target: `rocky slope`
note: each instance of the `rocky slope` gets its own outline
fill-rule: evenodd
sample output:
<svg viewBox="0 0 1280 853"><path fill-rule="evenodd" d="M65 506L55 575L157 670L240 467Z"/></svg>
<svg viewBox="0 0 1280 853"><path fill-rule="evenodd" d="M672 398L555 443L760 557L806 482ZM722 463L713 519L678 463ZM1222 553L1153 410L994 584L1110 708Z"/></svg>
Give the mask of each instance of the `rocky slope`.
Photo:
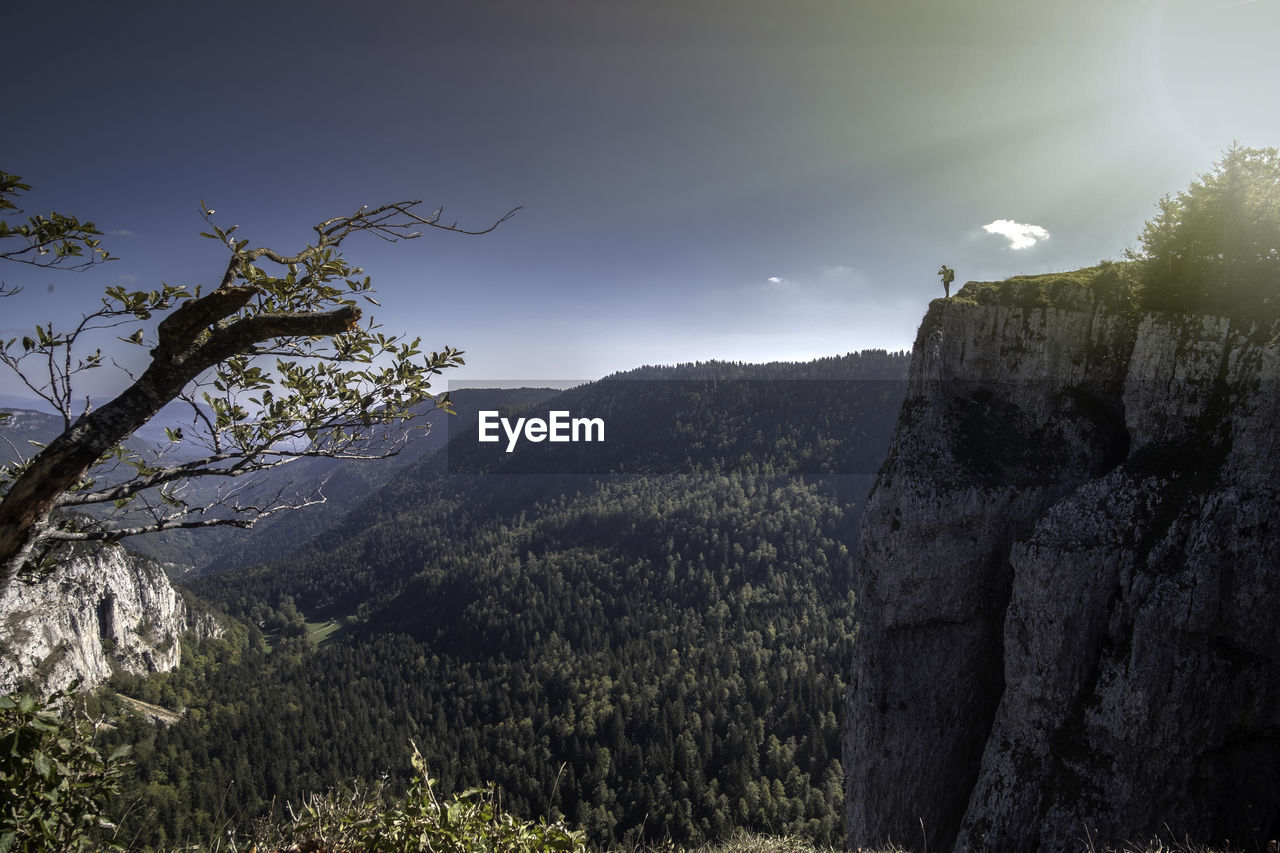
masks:
<svg viewBox="0 0 1280 853"><path fill-rule="evenodd" d="M214 636L223 630L211 616L195 613L171 584L159 564L117 548L106 548L91 554L77 555L60 565L52 575L34 584L14 583L0 601L0 693L12 691L25 682L46 695L80 679L85 688L105 681L116 668L139 674L171 670L179 664L181 635Z"/></svg>
<svg viewBox="0 0 1280 853"><path fill-rule="evenodd" d="M863 521L857 595L860 623L847 704L845 756L849 840L853 848L891 841L931 849L1022 851L1080 849L1091 839L1141 841L1159 835L1254 844L1280 834L1280 564L1280 430L1280 350L1257 332L1214 317L1136 316L1077 276L968 286L956 299L934 301L918 333L906 403Z"/></svg>

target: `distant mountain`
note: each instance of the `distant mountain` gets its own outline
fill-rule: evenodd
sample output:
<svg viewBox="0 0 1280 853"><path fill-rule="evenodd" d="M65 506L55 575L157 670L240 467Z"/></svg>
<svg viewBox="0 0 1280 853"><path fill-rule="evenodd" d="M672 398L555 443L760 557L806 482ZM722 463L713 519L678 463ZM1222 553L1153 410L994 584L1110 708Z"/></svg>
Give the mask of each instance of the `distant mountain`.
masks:
<svg viewBox="0 0 1280 853"><path fill-rule="evenodd" d="M15 409L20 409L36 411L46 411L52 415L53 411L47 404L35 397L14 394L0 393L0 410Z"/></svg>
<svg viewBox="0 0 1280 853"><path fill-rule="evenodd" d="M182 402L171 402L135 433L135 437L151 445L164 446L169 443L164 428L185 422L190 423L193 419L189 405ZM10 394L0 394L0 411L26 411L39 416L49 418L50 430L49 438L55 437L62 430L62 415L46 402L37 398ZM95 408L110 401L110 397L94 397L87 401L81 400L79 406L72 411L73 419L81 414L85 405Z"/></svg>
<svg viewBox="0 0 1280 853"><path fill-rule="evenodd" d="M18 460L28 458L39 451L37 444L43 445L59 434L62 429L62 418L56 414L24 408L0 406L0 411L7 412L9 416L0 422L0 464L8 464Z"/></svg>

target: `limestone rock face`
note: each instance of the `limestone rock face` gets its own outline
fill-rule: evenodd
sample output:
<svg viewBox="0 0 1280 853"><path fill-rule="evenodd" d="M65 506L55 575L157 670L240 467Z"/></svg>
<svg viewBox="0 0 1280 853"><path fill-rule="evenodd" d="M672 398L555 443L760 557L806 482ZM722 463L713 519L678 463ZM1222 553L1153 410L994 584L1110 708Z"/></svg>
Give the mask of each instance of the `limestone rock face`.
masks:
<svg viewBox="0 0 1280 853"><path fill-rule="evenodd" d="M105 548L91 555L71 557L48 577L33 585L15 581L0 602L0 692L9 692L26 682L46 696L80 678L86 688L107 680L116 668L139 674L172 670L178 665L180 656L179 638L188 632L197 636L218 636L223 629L211 616L194 613L171 584L159 564L115 548Z"/></svg>
<svg viewBox="0 0 1280 853"><path fill-rule="evenodd" d="M936 849L1015 851L1080 849L1092 840L1142 841L1157 836L1253 843L1280 835L1280 527L1280 348L1251 340L1221 317L1129 317L1096 301L1084 287L1064 283L1049 307L1010 293L984 303L959 298L934 302L917 337L907 401L863 519L857 598L860 621L848 695L845 740L848 833L852 848L892 842Z"/></svg>

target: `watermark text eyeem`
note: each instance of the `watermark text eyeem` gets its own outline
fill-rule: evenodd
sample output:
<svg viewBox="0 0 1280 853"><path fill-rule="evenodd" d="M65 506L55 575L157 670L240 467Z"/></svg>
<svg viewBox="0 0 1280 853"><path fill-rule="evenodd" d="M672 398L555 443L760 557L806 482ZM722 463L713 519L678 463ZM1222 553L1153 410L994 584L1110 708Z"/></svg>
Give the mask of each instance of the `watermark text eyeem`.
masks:
<svg viewBox="0 0 1280 853"><path fill-rule="evenodd" d="M605 442L605 426L603 418L572 417L570 411L560 410L549 411L547 419L537 417L516 419L514 424L495 410L483 410L478 412L478 440L483 443L500 442L502 438L498 431L499 427L506 436L507 442L506 452L511 453L521 438L531 442Z"/></svg>

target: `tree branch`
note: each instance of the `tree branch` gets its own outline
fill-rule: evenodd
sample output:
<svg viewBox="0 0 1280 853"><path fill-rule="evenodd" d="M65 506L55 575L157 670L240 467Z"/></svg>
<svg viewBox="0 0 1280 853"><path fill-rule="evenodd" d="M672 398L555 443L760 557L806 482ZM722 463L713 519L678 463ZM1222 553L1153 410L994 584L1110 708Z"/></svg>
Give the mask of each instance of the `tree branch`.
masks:
<svg viewBox="0 0 1280 853"><path fill-rule="evenodd" d="M167 486L204 475L235 480L305 457L376 458L397 454L408 438L375 437L373 427L408 419L410 407L429 399L427 378L461 362L461 351L450 348L424 357L416 340L408 344L361 327L362 314L349 297L369 291L370 283L335 250L350 235L362 231L392 242L420 237L419 225L465 234L488 234L520 210L516 207L483 230L473 231L440 223L441 209L424 218L412 209L421 202L405 200L317 224L315 243L290 256L268 247L251 248L211 222L213 211L201 206L212 237L232 249L219 287L204 295L171 285L150 293L109 286L103 309L85 317L72 333L60 336L42 329L32 350L48 357L49 398L56 400L69 426L27 465L0 500L0 592L47 540L90 539L111 540L156 530L253 523L245 518L189 518L221 507L233 513L265 514L283 509L279 494L264 506L234 504L226 494L206 508L194 510ZM100 363L100 354L75 362L69 350L83 334L100 324L149 319L153 311L172 310L157 326L149 364L118 397L70 423L71 377ZM121 443L175 398L193 405L201 445L212 451L200 459L158 468L120 456ZM48 522L52 510L137 499L153 517L149 524L77 531ZM95 490L88 473L111 455L138 469L129 480ZM278 361L271 375L253 361L266 352L297 358L301 363ZM370 364L383 355L394 360L392 367L339 370L337 364ZM192 385L217 388L219 396L204 395L209 411L196 404ZM272 277L253 263L262 259L288 268L287 275ZM248 417L240 403L255 394L262 413L257 419ZM305 436L311 441L305 450L283 449L279 443ZM54 223L88 232L93 225L62 217ZM0 359L20 374L19 358L0 351ZM153 505L147 495L157 488L166 507ZM94 241L85 237L84 246L107 258ZM375 450L352 450L382 440L387 442ZM75 255L79 247L63 245L60 254ZM0 210L4 210L6 186L0 182ZM142 344L141 328L126 341ZM58 364L52 358L59 347L64 349ZM182 507L170 517L167 508ZM0 236L20 234L12 228Z"/></svg>

